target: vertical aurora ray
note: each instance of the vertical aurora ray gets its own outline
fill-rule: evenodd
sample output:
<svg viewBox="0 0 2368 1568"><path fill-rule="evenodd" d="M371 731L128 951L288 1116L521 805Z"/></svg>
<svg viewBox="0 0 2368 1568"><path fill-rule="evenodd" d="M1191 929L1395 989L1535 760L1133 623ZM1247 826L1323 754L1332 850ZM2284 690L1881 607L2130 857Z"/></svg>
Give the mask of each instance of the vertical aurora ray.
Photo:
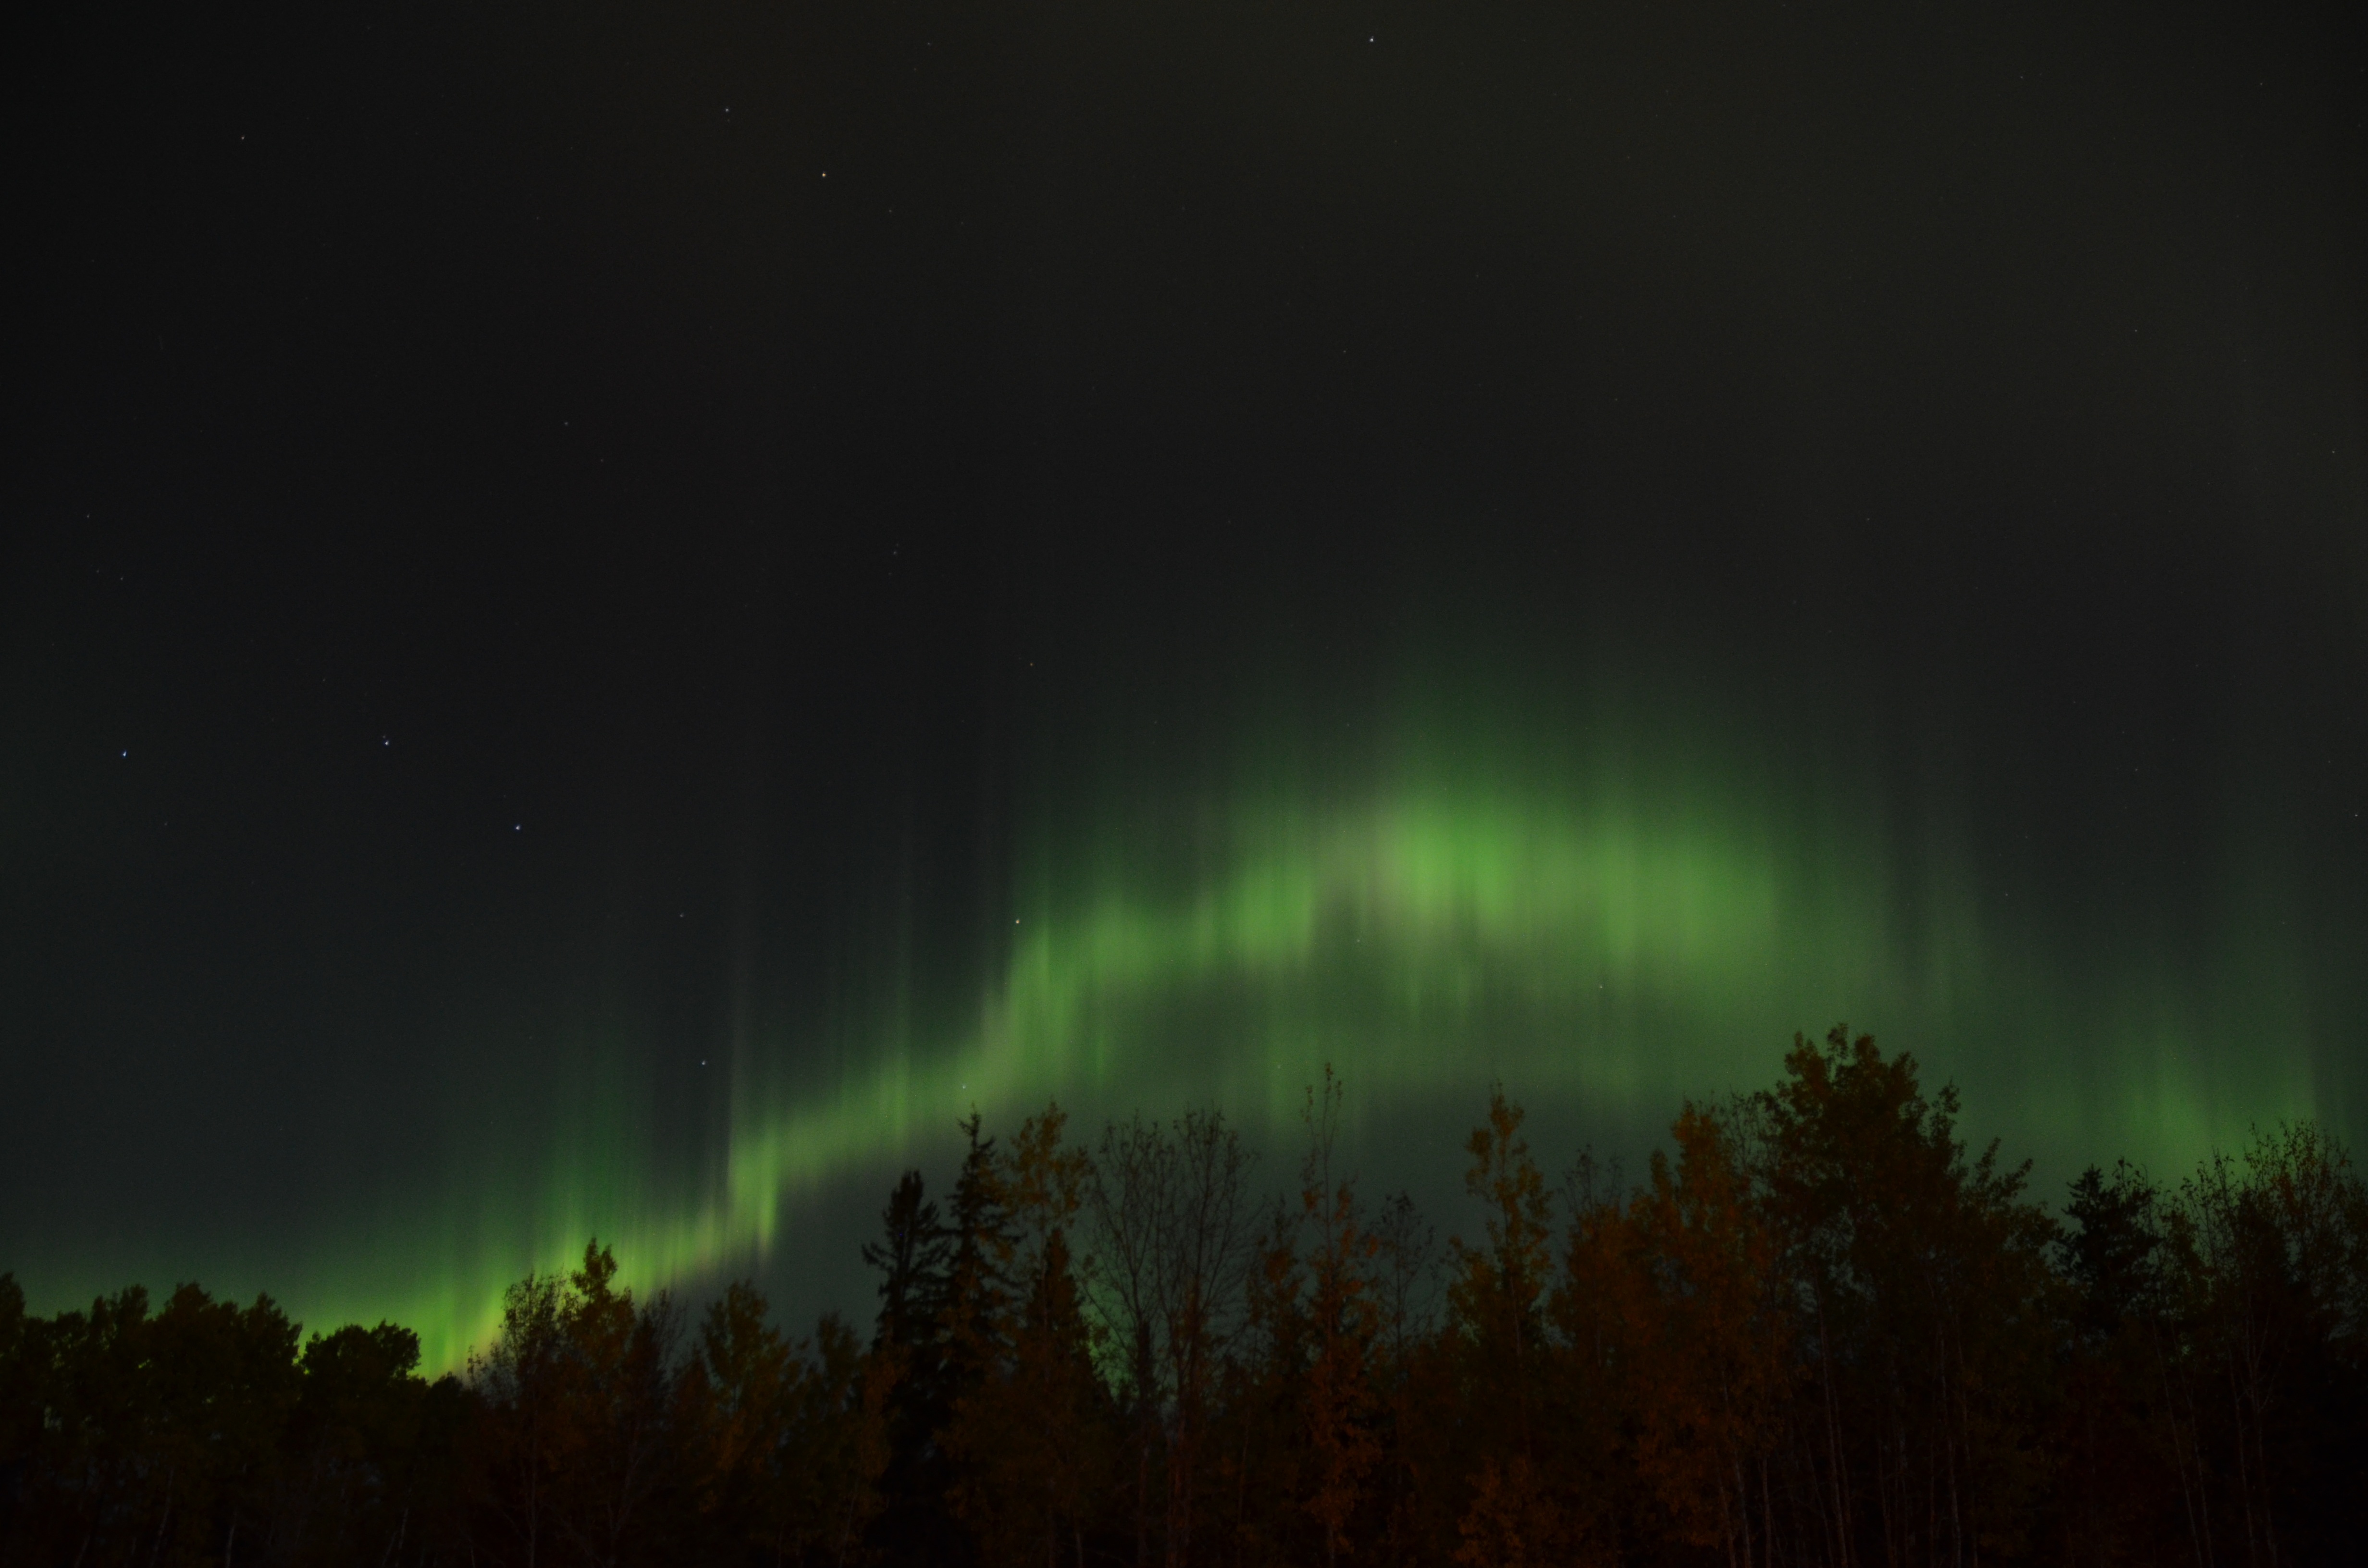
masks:
<svg viewBox="0 0 2368 1568"><path fill-rule="evenodd" d="M1765 725L1708 722L1699 699L1593 711L1478 698L1459 706L1408 702L1367 751L1324 760L1267 738L1215 798L1145 777L1039 816L1057 825L1019 846L1010 923L960 1026L915 1040L909 996L883 994L827 1072L793 1038L755 1038L743 1057L718 1144L690 1176L656 1157L654 1127L620 1068L555 1119L545 1172L477 1180L480 1211L443 1234L476 1238L416 1266L433 1290L407 1293L385 1275L309 1307L318 1315L388 1313L423 1326L431 1361L453 1365L492 1325L502 1285L528 1264L555 1269L597 1230L635 1278L696 1279L799 1244L818 1194L930 1148L972 1108L1006 1128L1056 1096L1085 1120L1213 1101L1259 1133L1288 1133L1304 1085L1331 1062L1364 1104L1369 1157L1388 1165L1387 1131L1452 1150L1467 1108L1494 1078L1559 1126L1649 1138L1679 1101L1765 1084L1790 1033L1845 1018L1909 1050L1967 1090L1970 1131L2000 1133L2050 1176L2122 1154L2171 1168L2259 1121L2323 1111L2309 1033L2292 1005L2308 980L2235 917L2188 963L2127 910L2068 911L1986 882L1960 809L1938 790L1915 802L1911 832L1884 784L1813 747L1786 753Z"/></svg>

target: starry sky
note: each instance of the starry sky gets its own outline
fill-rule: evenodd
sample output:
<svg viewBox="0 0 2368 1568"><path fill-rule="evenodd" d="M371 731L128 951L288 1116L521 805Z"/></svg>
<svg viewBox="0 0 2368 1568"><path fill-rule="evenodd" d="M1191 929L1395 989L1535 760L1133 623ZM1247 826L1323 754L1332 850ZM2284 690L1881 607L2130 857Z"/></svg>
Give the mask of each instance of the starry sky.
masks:
<svg viewBox="0 0 2368 1568"><path fill-rule="evenodd" d="M900 1167L950 1175L961 1114L1007 1127L1056 1095L1084 1120L1220 1103L1287 1169L1301 1087L1335 1062L1369 1186L1408 1186L1452 1230L1458 1143L1495 1079L1531 1107L1541 1153L1643 1153L1679 1102L1769 1082L1792 1035L1845 1019L1917 1054L2050 1193L2090 1159L2179 1167L2283 1116L2368 1137L2368 74L2328 19L2193 5L1841 6L686 2L314 6L60 20L12 108L18 292L0 540L0 1261L48 1311L131 1280L270 1290L310 1324L394 1315L454 1364L512 1278L609 1236L631 1274L695 1290L749 1271L791 1312L870 1306L855 1248Z"/></svg>

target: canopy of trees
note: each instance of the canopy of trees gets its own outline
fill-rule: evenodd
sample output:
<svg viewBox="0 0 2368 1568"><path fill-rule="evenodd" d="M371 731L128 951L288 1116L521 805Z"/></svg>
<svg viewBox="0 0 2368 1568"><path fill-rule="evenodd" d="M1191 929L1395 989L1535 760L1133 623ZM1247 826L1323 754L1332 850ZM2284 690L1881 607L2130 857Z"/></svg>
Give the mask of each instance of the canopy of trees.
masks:
<svg viewBox="0 0 2368 1568"><path fill-rule="evenodd" d="M2331 1139L2312 1126L2283 1127L2168 1186L2125 1165L2085 1172L2055 1216L2027 1193L2025 1173L1958 1137L1954 1092L1925 1093L1914 1062L1838 1028L1821 1044L1796 1040L1775 1087L1718 1106L1686 1105L1638 1183L1585 1159L1550 1176L1500 1093L1468 1138L1470 1212L1443 1244L1404 1197L1372 1203L1334 1162L1340 1085L1311 1088L1299 1177L1279 1199L1254 1190L1249 1152L1214 1111L1076 1136L1056 1107L1001 1138L966 1122L967 1155L941 1207L913 1172L890 1195L874 1246L881 1307L868 1335L830 1316L803 1339L783 1335L752 1287L734 1284L692 1324L665 1293L637 1298L597 1242L572 1273L512 1286L498 1336L459 1376L422 1379L416 1336L393 1324L304 1336L267 1297L242 1307L185 1284L159 1306L139 1287L46 1319L0 1274L0 1562L11 1564L1962 1564L2021 1562L2271 1566L2355 1561L2368 1512L2368 1192Z"/></svg>

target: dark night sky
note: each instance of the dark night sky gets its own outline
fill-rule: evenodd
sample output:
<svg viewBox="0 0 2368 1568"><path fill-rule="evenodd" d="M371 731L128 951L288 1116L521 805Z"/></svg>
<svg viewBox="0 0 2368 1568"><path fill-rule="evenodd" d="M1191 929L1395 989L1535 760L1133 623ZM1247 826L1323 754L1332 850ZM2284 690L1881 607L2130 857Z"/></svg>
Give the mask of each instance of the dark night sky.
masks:
<svg viewBox="0 0 2368 1568"><path fill-rule="evenodd" d="M19 52L12 227L19 282L0 581L0 1259L47 1305L133 1278L273 1289L301 1313L407 1313L450 1355L500 1283L601 1227L647 1275L758 1266L787 1301L861 1306L851 1244L901 1162L943 1166L964 1104L1006 1121L1056 1092L1093 1116L1218 1096L1256 1128L1317 1057L1340 1057L1382 1173L1441 1193L1466 1113L1500 1073L1556 1139L1642 1140L1681 1097L1763 1082L1790 1032L1850 1017L1932 1062L2048 1180L2126 1150L2174 1168L2259 1117L2309 1114L2368 1133L2368 72L2327 18L2201 6L753 3L92 12Z"/></svg>

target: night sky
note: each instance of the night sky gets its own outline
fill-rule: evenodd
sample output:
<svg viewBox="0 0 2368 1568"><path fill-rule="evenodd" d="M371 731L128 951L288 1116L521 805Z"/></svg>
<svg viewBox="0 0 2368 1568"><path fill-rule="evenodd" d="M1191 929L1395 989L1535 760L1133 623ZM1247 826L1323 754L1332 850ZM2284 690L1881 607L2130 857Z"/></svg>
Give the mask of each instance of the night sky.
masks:
<svg viewBox="0 0 2368 1568"><path fill-rule="evenodd" d="M752 1270L788 1311L871 1308L855 1247L903 1165L950 1176L962 1113L1006 1129L1057 1094L1084 1121L1219 1102L1288 1170L1302 1085L1336 1062L1369 1186L1407 1184L1452 1230L1460 1141L1500 1077L1556 1166L1586 1142L1635 1158L1680 1102L1769 1083L1793 1034L1845 1020L1918 1056L2052 1197L2084 1163L2127 1154L2167 1175L2283 1116L2368 1136L2368 72L2331 24L2220 6L889 3L742 2L89 11L17 56L9 439L0 528L0 1260L46 1311L133 1280L273 1293L309 1324L395 1316L449 1366L484 1329L503 1282L611 1236L631 1278L691 1290Z"/></svg>

